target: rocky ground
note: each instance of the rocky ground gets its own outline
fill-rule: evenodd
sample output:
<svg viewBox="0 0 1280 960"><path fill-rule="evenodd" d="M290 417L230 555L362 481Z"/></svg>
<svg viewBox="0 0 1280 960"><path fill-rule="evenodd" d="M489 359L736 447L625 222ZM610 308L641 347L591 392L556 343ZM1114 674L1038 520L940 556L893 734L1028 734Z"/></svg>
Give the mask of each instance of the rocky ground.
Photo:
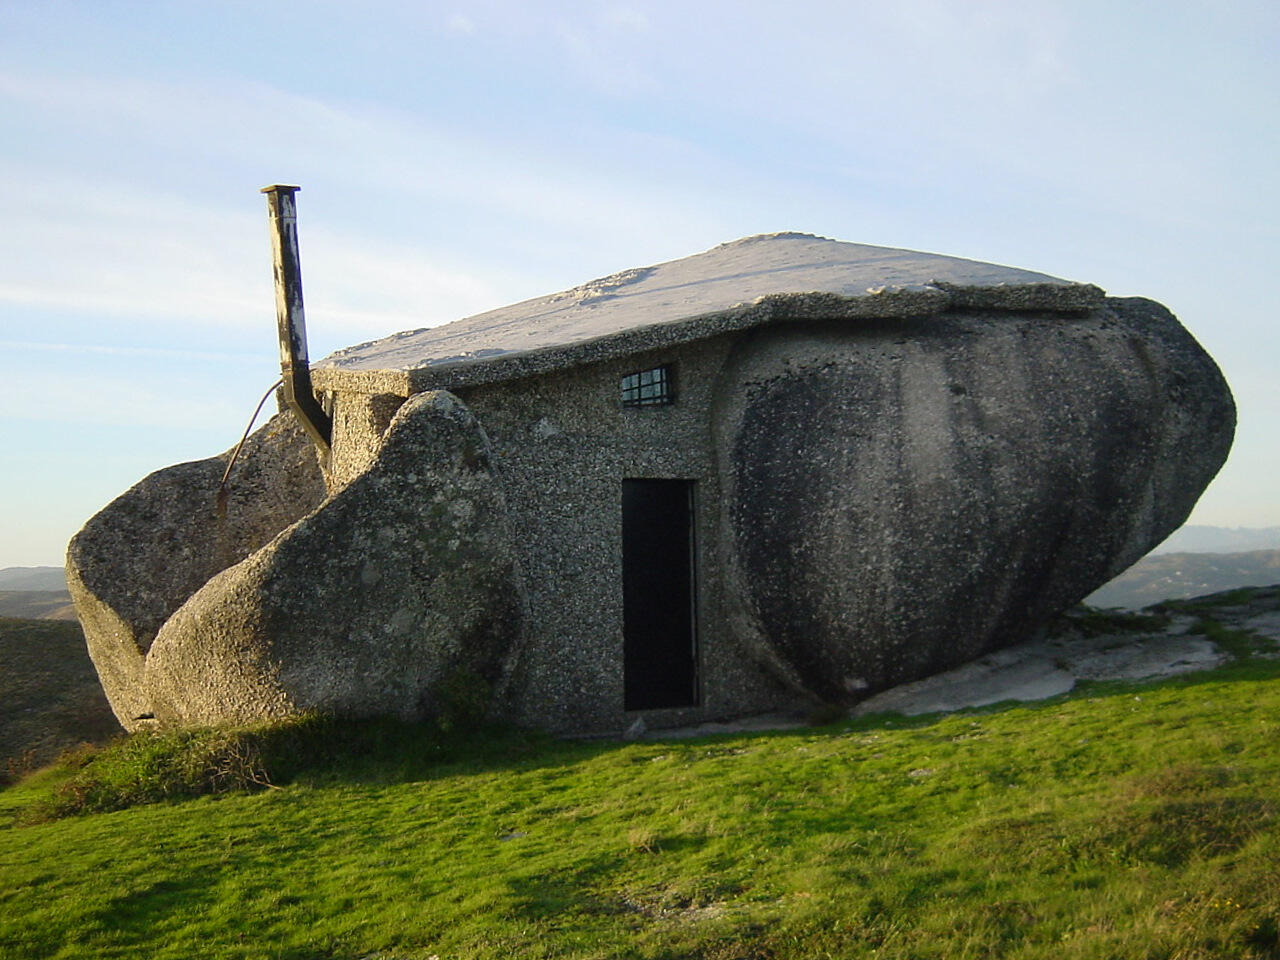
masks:
<svg viewBox="0 0 1280 960"><path fill-rule="evenodd" d="M1275 656L1280 648L1280 585L1227 591L1198 598L1157 604L1136 615L1077 608L1063 617L1044 638L996 651L948 672L884 691L860 703L853 714L892 712L914 715L978 707L1007 700L1032 701L1069 692L1079 681L1156 679L1220 666L1244 644L1256 655ZM659 736L693 736L805 725L806 719L775 714L655 733Z"/></svg>

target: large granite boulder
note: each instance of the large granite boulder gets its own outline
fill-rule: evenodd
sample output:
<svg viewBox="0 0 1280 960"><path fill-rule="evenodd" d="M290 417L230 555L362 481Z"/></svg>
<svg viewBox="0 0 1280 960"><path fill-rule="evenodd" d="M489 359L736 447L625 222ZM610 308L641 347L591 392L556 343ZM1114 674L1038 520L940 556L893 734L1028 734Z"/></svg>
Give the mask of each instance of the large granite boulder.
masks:
<svg viewBox="0 0 1280 960"><path fill-rule="evenodd" d="M460 400L445 391L416 394L399 409L371 465L260 550L211 578L163 624L146 658L143 696L158 719L192 723L242 722L314 710L350 716L391 715L410 718L433 715L450 705L442 701L462 681L496 685L512 642L520 633L522 593L501 492L491 470L488 438Z"/></svg>
<svg viewBox="0 0 1280 960"><path fill-rule="evenodd" d="M731 593L739 598L736 631L754 655L802 690L827 701L850 703L880 689L950 668L1003 644L1026 638L1052 616L1078 601L1141 557L1181 524L1228 454L1236 418L1230 393L1216 366L1168 311L1151 301L1111 299L1086 316L965 312L919 321L888 321L854 328L820 325L772 328L742 342L723 381L728 386L715 427L728 506Z"/></svg>
<svg viewBox="0 0 1280 960"><path fill-rule="evenodd" d="M118 719L129 730L154 712L143 688L143 662L158 631L173 612L216 573L242 560L324 500L325 488L313 445L290 414L278 414L246 441L229 478L226 494L220 503L219 489L232 451L208 459L175 465L152 473L91 518L69 544L66 565L67 581L100 681Z"/></svg>

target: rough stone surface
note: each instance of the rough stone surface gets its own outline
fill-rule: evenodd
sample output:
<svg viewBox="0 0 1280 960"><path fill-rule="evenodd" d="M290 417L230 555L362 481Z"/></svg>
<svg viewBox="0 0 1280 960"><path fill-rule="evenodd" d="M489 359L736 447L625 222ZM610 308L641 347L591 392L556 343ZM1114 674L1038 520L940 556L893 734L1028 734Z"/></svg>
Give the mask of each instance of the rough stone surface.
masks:
<svg viewBox="0 0 1280 960"><path fill-rule="evenodd" d="M1079 680L1135 680L1154 679L1218 667L1227 657L1210 641L1202 637L1119 637L1112 635L1083 639L1034 641L997 651L955 669L886 690L858 704L854 714L889 712L916 715L984 706L1008 700L1029 701L1045 699L1071 691Z"/></svg>
<svg viewBox="0 0 1280 960"><path fill-rule="evenodd" d="M230 475L225 503L219 506L218 487L232 451L204 460L174 465L149 475L94 516L69 543L66 568L67 580L92 658L116 716L128 730L153 711L143 691L143 661L159 629L169 616L216 573L243 559L318 504L325 494L314 447L290 415L279 414L248 438Z"/></svg>
<svg viewBox="0 0 1280 960"><path fill-rule="evenodd" d="M1087 316L1052 318L973 312L851 331L822 325L763 332L742 344L727 380L734 385L719 424L736 571L730 575L743 594L748 644L805 689L830 702L852 703L896 683L928 676L1020 639L1128 566L1180 525L1227 455L1235 423L1230 393L1213 363L1165 309L1147 300L1113 300Z"/></svg>
<svg viewBox="0 0 1280 960"><path fill-rule="evenodd" d="M381 448L383 438L395 414L404 402L404 397L383 394L372 395L342 394L335 404L331 445L332 452L326 478L331 489L341 488L372 465Z"/></svg>
<svg viewBox="0 0 1280 960"><path fill-rule="evenodd" d="M475 680L496 686L510 646L521 630L522 589L507 529L505 505L492 475L489 442L475 420L458 399L442 391L415 395L397 412L373 464L262 549L215 576L163 625L145 661L145 693L158 719L192 723L239 722L316 710L351 716L387 714L410 718L440 713L450 692Z"/></svg>
<svg viewBox="0 0 1280 960"><path fill-rule="evenodd" d="M531 605L524 645L513 663L504 698L506 715L520 723L560 732L622 732L638 715L624 709L624 638L622 576L622 480L630 478L686 479L694 483L694 539L696 546L696 643L700 691L698 704L644 712L648 729L777 708L805 698L803 694L785 688L755 661L745 657L728 628L738 600L723 593L721 533L722 496L710 430L723 366L733 338L723 336L682 347L678 353L652 351L541 377L466 389L464 398L493 441L497 476L503 486ZM625 374L672 362L677 400L669 406L630 409L619 403L620 380Z"/></svg>

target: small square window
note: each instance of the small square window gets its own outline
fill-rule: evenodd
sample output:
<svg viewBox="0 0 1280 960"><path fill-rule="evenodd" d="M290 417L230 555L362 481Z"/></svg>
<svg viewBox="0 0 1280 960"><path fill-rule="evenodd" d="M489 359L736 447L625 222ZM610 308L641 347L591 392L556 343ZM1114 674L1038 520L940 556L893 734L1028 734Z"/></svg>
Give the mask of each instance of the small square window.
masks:
<svg viewBox="0 0 1280 960"><path fill-rule="evenodd" d="M626 375L621 379L621 401L624 406L646 406L667 405L674 402L673 384L670 367L666 365Z"/></svg>

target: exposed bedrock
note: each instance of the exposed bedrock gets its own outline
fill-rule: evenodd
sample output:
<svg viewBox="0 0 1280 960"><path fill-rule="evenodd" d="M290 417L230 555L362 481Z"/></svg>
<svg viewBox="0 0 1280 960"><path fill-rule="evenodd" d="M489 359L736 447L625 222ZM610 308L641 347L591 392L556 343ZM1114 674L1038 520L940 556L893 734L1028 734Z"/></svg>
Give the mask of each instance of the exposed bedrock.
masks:
<svg viewBox="0 0 1280 960"><path fill-rule="evenodd" d="M143 689L143 661L160 627L178 607L215 574L246 557L320 503L326 492L313 446L290 415L279 414L248 438L232 472L225 504L218 504L219 486L231 452L203 460L175 465L150 474L95 515L70 542L66 563L67 580L95 667L116 716L128 730L153 711Z"/></svg>
<svg viewBox="0 0 1280 960"><path fill-rule="evenodd" d="M501 494L490 469L488 440L475 419L455 396L439 390L408 399L393 419L376 460L331 497L263 548L210 580L165 623L146 656L145 693L158 718L193 723L238 722L315 710L347 715L397 715L408 718L436 714L456 678L477 678L495 684L522 617L521 589Z"/></svg>
<svg viewBox="0 0 1280 960"><path fill-rule="evenodd" d="M1023 638L1134 562L1180 525L1228 455L1236 415L1229 389L1213 362L1167 310L1150 300L1111 299L1087 317L966 314L850 330L833 325L775 328L744 341L726 373L716 428L722 474L731 492L726 534L734 552L730 587L742 612L737 629L748 649L814 696L846 704L891 685L929 675Z"/></svg>

